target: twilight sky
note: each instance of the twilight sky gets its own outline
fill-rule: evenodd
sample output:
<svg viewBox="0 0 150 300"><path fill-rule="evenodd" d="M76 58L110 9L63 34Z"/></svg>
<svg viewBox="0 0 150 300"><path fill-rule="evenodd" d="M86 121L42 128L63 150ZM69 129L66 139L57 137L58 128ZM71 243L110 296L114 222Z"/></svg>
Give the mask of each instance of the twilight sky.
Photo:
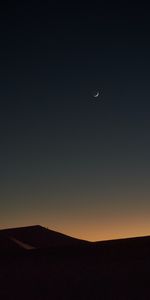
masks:
<svg viewBox="0 0 150 300"><path fill-rule="evenodd" d="M102 1L100 7L88 7L60 5L53 7L40 1L16 4L12 3L1 10L1 45L0 50L1 66L0 113L0 228L38 224L81 238L92 240L98 240L150 234L150 98L150 42L149 11L143 7L135 8L128 5L107 8ZM103 101L93 104L92 91L103 88Z"/></svg>

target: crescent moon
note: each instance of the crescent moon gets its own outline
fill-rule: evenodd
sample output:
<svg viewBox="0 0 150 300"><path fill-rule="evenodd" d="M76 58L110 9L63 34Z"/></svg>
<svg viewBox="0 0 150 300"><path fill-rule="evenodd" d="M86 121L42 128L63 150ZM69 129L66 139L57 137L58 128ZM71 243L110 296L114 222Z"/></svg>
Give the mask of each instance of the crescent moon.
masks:
<svg viewBox="0 0 150 300"><path fill-rule="evenodd" d="M97 93L92 96L95 98L97 98L99 95L99 90Z"/></svg>

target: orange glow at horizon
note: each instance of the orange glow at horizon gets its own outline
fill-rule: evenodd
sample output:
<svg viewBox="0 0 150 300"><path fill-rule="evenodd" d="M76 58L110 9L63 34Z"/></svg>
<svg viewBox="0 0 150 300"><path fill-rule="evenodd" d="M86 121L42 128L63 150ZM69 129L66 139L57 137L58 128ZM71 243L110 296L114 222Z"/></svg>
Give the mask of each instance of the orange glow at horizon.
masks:
<svg viewBox="0 0 150 300"><path fill-rule="evenodd" d="M92 241L97 241L124 238L140 236L145 236L150 235L150 221L148 215L144 214L144 216L139 214L135 216L125 214L124 216L120 214L115 216L108 215L104 217L91 217L91 218L80 215L80 216L75 215L73 216L65 216L59 215L43 216L28 214L28 216L24 215L11 222L5 219L5 222L1 225L1 229L11 227L18 227L34 225L40 225L48 228L51 230L57 231L76 238Z"/></svg>

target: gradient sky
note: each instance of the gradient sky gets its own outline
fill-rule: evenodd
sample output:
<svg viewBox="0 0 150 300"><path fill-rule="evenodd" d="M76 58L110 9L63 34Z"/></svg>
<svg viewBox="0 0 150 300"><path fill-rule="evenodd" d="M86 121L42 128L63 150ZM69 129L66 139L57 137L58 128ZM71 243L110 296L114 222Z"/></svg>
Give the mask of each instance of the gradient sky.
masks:
<svg viewBox="0 0 150 300"><path fill-rule="evenodd" d="M100 7L84 7L58 5L54 7L37 0L36 5L31 1L23 5L22 1L18 4L11 3L1 11L1 46L0 50L1 64L0 119L0 228L38 224L81 238L92 240L98 240L150 234L150 70L150 45L149 12L145 7L134 8L126 2L126 7L120 6L106 8L102 1ZM92 104L92 91L99 88L103 88L103 102Z"/></svg>

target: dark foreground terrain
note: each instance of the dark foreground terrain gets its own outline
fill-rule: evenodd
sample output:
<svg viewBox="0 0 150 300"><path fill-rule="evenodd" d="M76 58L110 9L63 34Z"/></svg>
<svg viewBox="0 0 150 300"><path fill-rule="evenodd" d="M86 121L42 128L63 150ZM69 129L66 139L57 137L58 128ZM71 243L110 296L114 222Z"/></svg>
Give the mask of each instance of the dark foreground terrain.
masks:
<svg viewBox="0 0 150 300"><path fill-rule="evenodd" d="M124 300L131 299L150 300L150 237L144 237L92 243L68 237L64 235L44 228L40 226L27 227L15 229L0 230L0 300L8 299L13 300L43 300L47 299L52 300L58 299L63 300L80 300L97 299Z"/></svg>

